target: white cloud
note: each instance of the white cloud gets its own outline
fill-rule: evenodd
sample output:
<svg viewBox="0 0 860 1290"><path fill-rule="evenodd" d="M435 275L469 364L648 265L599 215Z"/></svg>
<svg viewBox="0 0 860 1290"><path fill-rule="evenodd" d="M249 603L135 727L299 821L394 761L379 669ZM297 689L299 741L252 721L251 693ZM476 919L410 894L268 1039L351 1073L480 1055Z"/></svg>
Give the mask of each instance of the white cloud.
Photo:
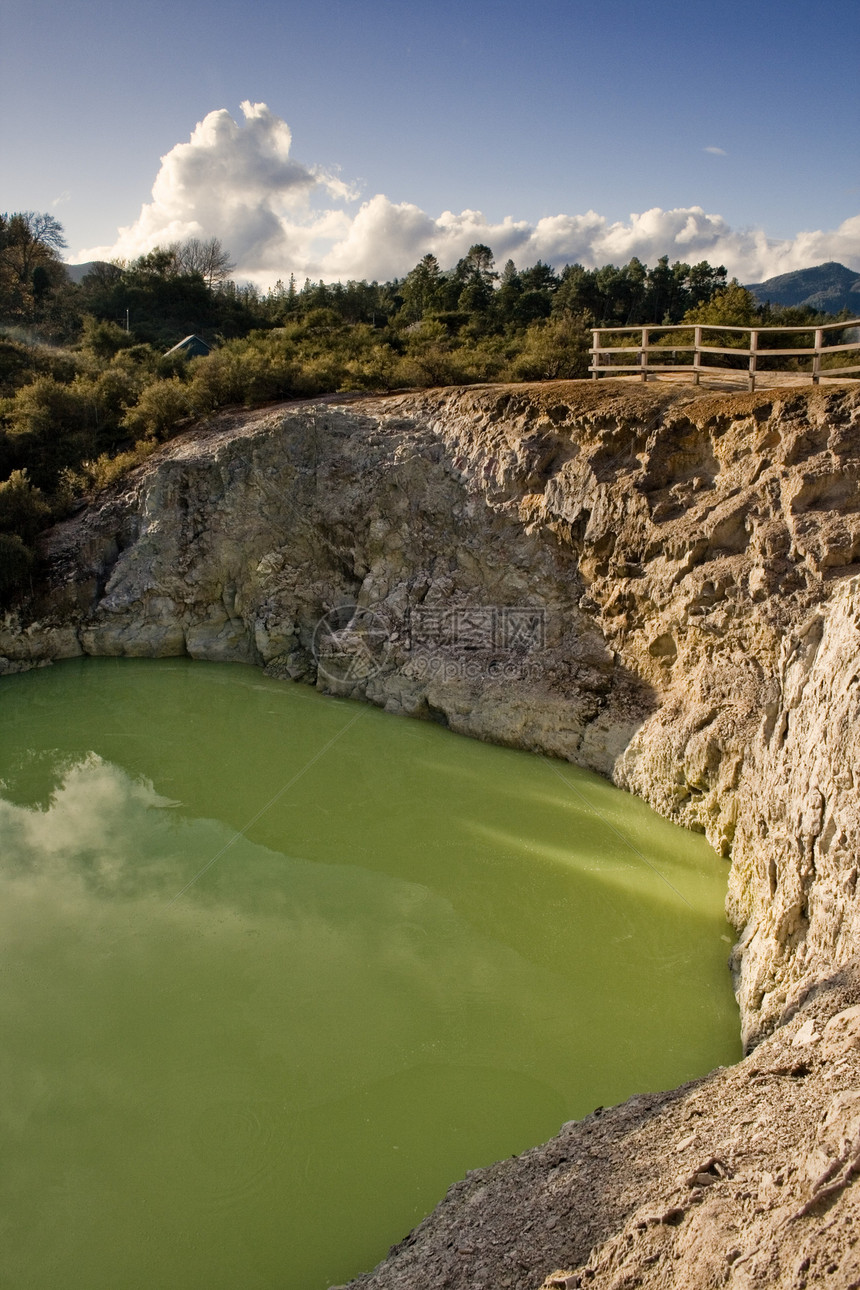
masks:
<svg viewBox="0 0 860 1290"><path fill-rule="evenodd" d="M188 142L175 145L163 158L153 186L151 203L144 204L134 224L120 228L112 246L91 247L79 253L80 260L121 257L132 258L160 245L191 237L219 237L243 273L256 277L308 259L314 236L341 237L349 222L342 212L311 213L310 197L317 192L339 201L349 201L355 194L336 175L291 159L291 133L287 123L270 113L265 104L242 103L243 125L238 124L224 108L211 112L197 125Z"/></svg>
<svg viewBox="0 0 860 1290"><path fill-rule="evenodd" d="M720 147L711 145L712 146L705 146L703 151L710 154L720 156L726 156L727 154L726 150Z"/></svg>
<svg viewBox="0 0 860 1290"><path fill-rule="evenodd" d="M79 251L78 260L137 256L157 245L192 237L219 237L237 265L236 276L267 286L280 277L383 280L404 274L430 251L448 268L477 241L491 246L499 263L510 257L522 267L540 258L557 266L578 261L588 266L625 262L635 255L648 264L665 254L674 259L720 263L743 281L754 281L834 258L860 270L860 214L831 231L803 231L791 239L771 240L762 229L734 230L722 217L695 206L664 210L658 206L613 223L593 210L577 215L557 214L532 223L510 217L494 222L475 209L432 216L409 202L395 203L379 193L356 207L357 192L334 173L292 159L290 127L263 104L242 103L243 122L238 124L224 108L207 114L186 143L178 144L163 157L151 196L134 223L119 230L115 244ZM707 146L704 151L725 156L723 148Z"/></svg>

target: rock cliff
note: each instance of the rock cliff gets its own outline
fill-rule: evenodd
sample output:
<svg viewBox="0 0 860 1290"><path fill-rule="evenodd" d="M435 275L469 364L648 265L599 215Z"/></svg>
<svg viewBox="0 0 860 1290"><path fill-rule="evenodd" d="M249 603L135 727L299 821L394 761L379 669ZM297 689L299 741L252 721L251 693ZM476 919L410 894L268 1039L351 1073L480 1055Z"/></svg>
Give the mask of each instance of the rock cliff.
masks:
<svg viewBox="0 0 860 1290"><path fill-rule="evenodd" d="M79 654L170 655L242 661L415 716L433 717L462 732L562 756L606 774L681 824L705 833L729 867L729 913L739 933L733 964L747 1045L766 1040L782 1062L789 1022L809 994L844 1002L857 941L858 820L857 757L860 651L860 392L844 387L726 396L686 387L581 382L432 392L375 399L332 399L217 417L167 446L90 509L48 535L46 580L38 600L0 629L0 671ZM735 1071L711 1076L714 1092L683 1091L603 1116L599 1136L621 1151L630 1117L649 1124L633 1190L617 1179L601 1185L599 1210L549 1239L538 1220L517 1246L526 1262L466 1254L442 1274L430 1250L441 1229L431 1221L367 1286L411 1285L537 1285L553 1264L594 1285L645 1284L647 1264L626 1273L622 1247L643 1245L627 1221L649 1187L681 1215L656 1247L655 1284L723 1284L665 1271L682 1232L716 1231L712 1202L740 1173L714 1146L702 1203L691 1219L658 1167L677 1108L715 1096L736 1115L759 1100L764 1046ZM451 1196L440 1214L489 1214L517 1173L515 1161ZM802 1088L833 1089L854 1078L852 1038L848 1058L806 1066ZM740 1255L720 1262L719 1276L750 1285L757 1263ZM820 1203L844 1204L856 1157L848 1154L833 1175L846 1183ZM553 1196L587 1185L582 1161L551 1190ZM590 1242L610 1241L583 1272L585 1232ZM795 1146L817 1128L797 1111ZM709 1241L700 1232L684 1256L684 1267ZM801 1088L790 1069L773 1088ZM844 967L839 987L820 984Z"/></svg>

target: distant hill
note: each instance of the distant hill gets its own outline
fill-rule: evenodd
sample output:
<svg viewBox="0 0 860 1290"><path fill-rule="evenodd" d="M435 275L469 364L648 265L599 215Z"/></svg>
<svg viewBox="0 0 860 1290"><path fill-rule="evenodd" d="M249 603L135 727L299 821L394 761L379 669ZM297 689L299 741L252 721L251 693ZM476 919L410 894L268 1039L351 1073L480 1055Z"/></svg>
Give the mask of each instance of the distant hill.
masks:
<svg viewBox="0 0 860 1290"><path fill-rule="evenodd" d="M78 264L66 264L65 266L70 280L74 283L80 283L89 272L99 265L106 262L101 261L91 261Z"/></svg>
<svg viewBox="0 0 860 1290"><path fill-rule="evenodd" d="M837 262L828 262L818 266L776 276L760 283L746 284L749 291L762 303L769 302L774 305L795 306L807 306L825 312L835 314L846 308L854 317L860 317L860 274Z"/></svg>

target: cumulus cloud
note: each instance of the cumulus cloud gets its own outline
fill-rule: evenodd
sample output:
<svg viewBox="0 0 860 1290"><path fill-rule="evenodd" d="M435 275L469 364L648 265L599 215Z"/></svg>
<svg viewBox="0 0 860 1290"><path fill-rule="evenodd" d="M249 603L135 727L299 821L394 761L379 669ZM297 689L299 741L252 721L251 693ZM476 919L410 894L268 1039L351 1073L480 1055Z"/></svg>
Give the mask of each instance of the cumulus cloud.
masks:
<svg viewBox="0 0 860 1290"><path fill-rule="evenodd" d="M224 109L211 112L198 124L187 143L178 144L163 157L151 196L134 223L120 229L114 244L79 251L78 260L132 258L160 245L193 237L219 237L237 266L236 276L268 286L278 278L385 279L405 274L428 252L448 268L477 241L491 246L499 263L511 257L521 268L541 259L557 266L578 261L588 266L625 262L635 255L648 264L660 257L725 264L730 274L750 282L829 260L839 260L860 271L860 215L851 217L834 230L800 232L792 239L771 240L762 229L732 229L722 217L695 206L666 210L658 206L613 223L595 211L548 216L534 223L509 217L493 222L477 210L446 211L435 217L409 202L394 203L381 193L359 204L357 191L334 172L293 159L290 127L264 105L242 103L243 120L240 124ZM725 156L724 149L707 145L705 152Z"/></svg>
<svg viewBox="0 0 860 1290"><path fill-rule="evenodd" d="M345 234L350 220L342 211L311 212L311 197L320 194L340 202L349 201L356 195L336 174L305 165L291 157L291 131L285 122L271 113L265 104L245 102L240 106L245 122L239 125L225 109L210 112L194 129L188 142L175 145L163 158L152 189L152 201L144 204L134 224L121 228L113 245L88 248L80 253L80 259L131 258L164 244L192 237L219 237L242 271L253 277L308 260L315 237L334 238Z"/></svg>

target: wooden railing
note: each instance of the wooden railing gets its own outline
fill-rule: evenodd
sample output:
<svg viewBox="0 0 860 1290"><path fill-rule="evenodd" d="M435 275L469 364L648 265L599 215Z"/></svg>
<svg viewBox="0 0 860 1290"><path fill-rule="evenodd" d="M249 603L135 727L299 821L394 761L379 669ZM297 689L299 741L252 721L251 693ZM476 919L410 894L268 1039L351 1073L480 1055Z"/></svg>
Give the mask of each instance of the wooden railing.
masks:
<svg viewBox="0 0 860 1290"><path fill-rule="evenodd" d="M759 367L760 359L783 358L811 360L811 370L805 373L818 385L821 376L830 377L860 376L860 340L831 345L825 344L825 333L860 329L860 319L845 322L813 326L757 328L703 324L613 327L593 329L592 361L589 370L594 380L602 374L640 373L643 382L660 373L682 374L691 373L697 385L702 375L738 375L746 371L750 391L755 389L756 375L765 375L765 369ZM813 334L813 344L793 349L759 347L759 339L790 333ZM747 347L727 347L702 343L703 332L744 334L749 337ZM859 361L851 365L822 368L822 358L849 353ZM741 368L701 361L704 356L729 356L748 360ZM638 343L630 345L601 344L603 336L630 334L638 335ZM670 344L651 344L651 338L659 333L672 334ZM612 357L635 354L635 362L623 363L611 362ZM692 354L692 362L686 363L677 361L679 355ZM767 368L767 374L785 372L784 368ZM690 334L692 343L687 343L685 334Z"/></svg>

